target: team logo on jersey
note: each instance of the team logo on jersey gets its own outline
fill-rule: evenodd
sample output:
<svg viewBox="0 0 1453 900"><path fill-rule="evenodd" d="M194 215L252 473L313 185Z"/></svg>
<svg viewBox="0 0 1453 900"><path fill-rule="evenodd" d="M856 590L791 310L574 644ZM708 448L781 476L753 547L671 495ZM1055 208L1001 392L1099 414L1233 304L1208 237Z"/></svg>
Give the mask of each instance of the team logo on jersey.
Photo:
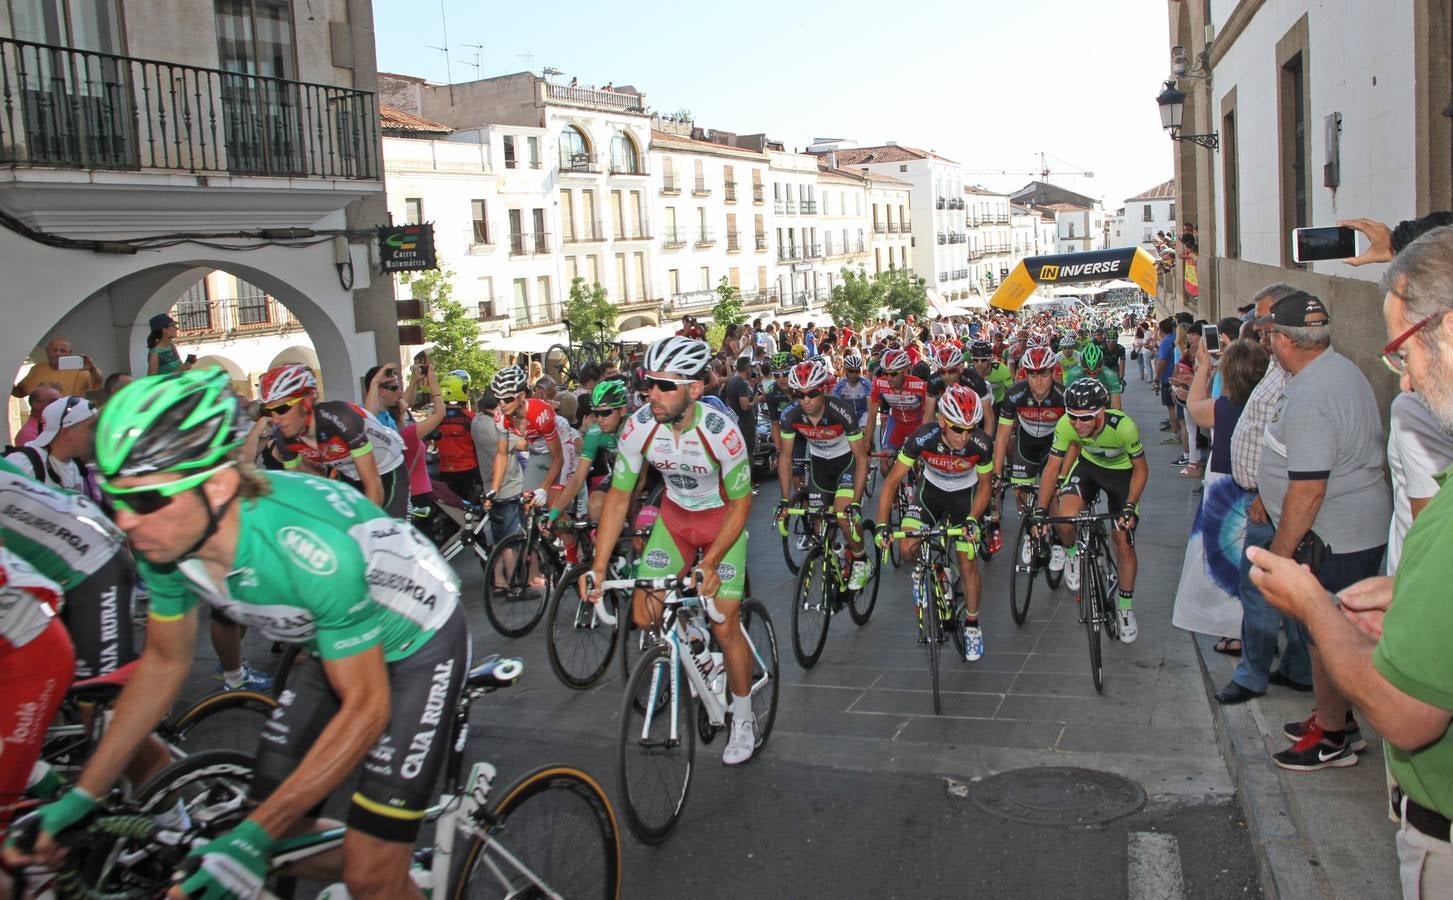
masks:
<svg viewBox="0 0 1453 900"><path fill-rule="evenodd" d="M729 489L732 493L750 490L751 482L751 471L750 466L744 463L738 467L735 473L732 477L732 482Z"/></svg>
<svg viewBox="0 0 1453 900"><path fill-rule="evenodd" d="M734 430L726 434L723 440L723 446L729 454L735 455L741 452L743 448L743 444L741 436L739 432Z"/></svg>
<svg viewBox="0 0 1453 900"><path fill-rule="evenodd" d="M724 562L719 564L717 572L720 580L724 583L731 581L736 577L736 569L734 565Z"/></svg>
<svg viewBox="0 0 1453 900"><path fill-rule="evenodd" d="M663 570L668 568L671 562L670 555L665 549L655 548L647 551L644 558L647 568L654 570Z"/></svg>
<svg viewBox="0 0 1453 900"><path fill-rule="evenodd" d="M277 532L276 537L283 548L288 551L288 558L301 569L315 575L330 575L337 571L338 566L336 558L330 548L312 532L299 526L287 526Z"/></svg>
<svg viewBox="0 0 1453 900"><path fill-rule="evenodd" d="M693 476L673 473L666 476L666 480L670 486L682 491L693 491L699 488L699 481Z"/></svg>
<svg viewBox="0 0 1453 900"><path fill-rule="evenodd" d="M725 418L717 413L713 412L707 414L704 420L704 426L706 430L713 434L720 434L723 430L726 424Z"/></svg>

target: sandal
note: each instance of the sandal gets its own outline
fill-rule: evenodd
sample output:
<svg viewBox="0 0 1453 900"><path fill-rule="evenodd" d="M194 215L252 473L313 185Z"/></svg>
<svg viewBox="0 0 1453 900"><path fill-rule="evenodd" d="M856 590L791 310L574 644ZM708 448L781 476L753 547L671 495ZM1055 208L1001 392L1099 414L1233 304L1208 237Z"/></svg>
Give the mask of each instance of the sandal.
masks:
<svg viewBox="0 0 1453 900"><path fill-rule="evenodd" d="M1216 643L1213 648L1215 652L1231 656L1238 657L1242 656L1242 647L1241 642L1238 638L1222 637ZM1230 645L1235 644L1234 648Z"/></svg>
<svg viewBox="0 0 1453 900"><path fill-rule="evenodd" d="M1191 478L1198 479L1203 477L1203 468L1201 464L1191 464L1184 467L1179 473L1179 477L1191 479Z"/></svg>

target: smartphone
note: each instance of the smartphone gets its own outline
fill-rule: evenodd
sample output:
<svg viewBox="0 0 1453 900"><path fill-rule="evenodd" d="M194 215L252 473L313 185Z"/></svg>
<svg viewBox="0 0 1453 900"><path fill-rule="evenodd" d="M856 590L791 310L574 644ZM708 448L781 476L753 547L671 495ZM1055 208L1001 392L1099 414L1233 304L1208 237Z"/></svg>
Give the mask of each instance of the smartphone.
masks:
<svg viewBox="0 0 1453 900"><path fill-rule="evenodd" d="M79 355L65 355L58 358L57 369L61 371L78 370L83 369L83 357Z"/></svg>
<svg viewBox="0 0 1453 900"><path fill-rule="evenodd" d="M1356 242L1356 231L1350 227L1339 226L1311 227L1294 229L1292 233L1294 262L1303 263L1314 261L1347 259L1357 255Z"/></svg>
<svg viewBox="0 0 1453 900"><path fill-rule="evenodd" d="M185 364L190 365L195 364L197 360L196 354L190 354L186 357Z"/></svg>
<svg viewBox="0 0 1453 900"><path fill-rule="evenodd" d="M1204 345L1207 349L1208 354L1216 354L1220 352L1221 348L1219 337L1219 330L1217 325L1206 324L1202 326L1202 340Z"/></svg>

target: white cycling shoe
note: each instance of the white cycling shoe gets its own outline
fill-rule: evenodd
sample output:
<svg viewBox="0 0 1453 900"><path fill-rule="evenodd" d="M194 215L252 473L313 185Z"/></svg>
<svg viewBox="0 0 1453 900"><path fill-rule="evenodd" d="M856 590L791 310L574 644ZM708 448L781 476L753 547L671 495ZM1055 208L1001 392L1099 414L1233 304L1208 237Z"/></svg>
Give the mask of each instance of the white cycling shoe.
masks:
<svg viewBox="0 0 1453 900"><path fill-rule="evenodd" d="M753 718L733 719L730 735L722 756L722 764L730 766L740 765L750 760L755 750L756 734L756 722Z"/></svg>

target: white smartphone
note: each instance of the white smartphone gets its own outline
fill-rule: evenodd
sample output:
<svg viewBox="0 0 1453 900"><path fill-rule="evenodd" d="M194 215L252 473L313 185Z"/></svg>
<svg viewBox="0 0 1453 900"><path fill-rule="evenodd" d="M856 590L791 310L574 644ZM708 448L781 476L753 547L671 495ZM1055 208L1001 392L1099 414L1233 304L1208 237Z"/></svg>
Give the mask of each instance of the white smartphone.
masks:
<svg viewBox="0 0 1453 900"><path fill-rule="evenodd" d="M58 362L57 369L62 371L75 370L79 370L83 368L83 357L79 355L67 355L59 357Z"/></svg>

